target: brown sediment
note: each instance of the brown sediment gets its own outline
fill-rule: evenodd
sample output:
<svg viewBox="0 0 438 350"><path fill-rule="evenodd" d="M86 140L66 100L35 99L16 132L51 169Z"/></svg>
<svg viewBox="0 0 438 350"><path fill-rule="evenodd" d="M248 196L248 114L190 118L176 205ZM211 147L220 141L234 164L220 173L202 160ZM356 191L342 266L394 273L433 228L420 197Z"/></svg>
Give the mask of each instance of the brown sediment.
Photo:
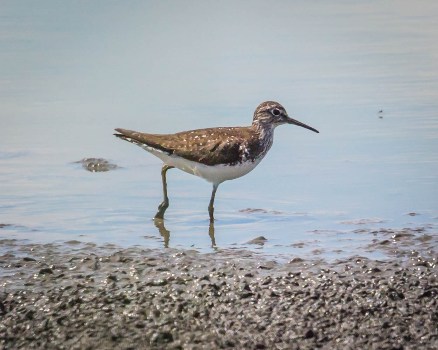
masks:
<svg viewBox="0 0 438 350"><path fill-rule="evenodd" d="M438 348L438 288L436 258L416 255L410 258L379 261L356 257L330 263L319 260L291 259L288 264L271 261L249 251L225 250L207 254L170 249L159 250L135 248L124 249L111 245L99 247L74 241L66 245L23 244L16 240L3 240L0 245L4 253L0 258L0 347L4 349L135 349L139 348L166 349L206 349L229 348L247 349L380 348ZM388 241L393 242L394 232L388 232Z"/></svg>

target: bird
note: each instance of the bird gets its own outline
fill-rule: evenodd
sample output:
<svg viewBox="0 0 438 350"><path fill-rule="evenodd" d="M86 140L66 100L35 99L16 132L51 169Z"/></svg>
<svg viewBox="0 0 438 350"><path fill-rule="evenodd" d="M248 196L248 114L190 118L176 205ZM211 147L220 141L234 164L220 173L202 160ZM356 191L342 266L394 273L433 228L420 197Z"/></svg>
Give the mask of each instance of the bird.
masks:
<svg viewBox="0 0 438 350"><path fill-rule="evenodd" d="M217 189L222 182L244 176L254 169L266 155L272 146L274 137L274 130L278 125L290 124L302 127L319 134L318 130L290 117L283 106L279 103L274 101L266 101L258 105L254 113L252 124L248 126L226 127L216 127L184 131L172 134L159 134L145 133L116 127L114 135L119 138L139 146L159 158L163 161L161 172L163 191L163 200L159 207L154 219L164 219L165 212L169 206L169 200L167 190L166 174L169 169L177 168L187 173L203 178L212 184L212 190L208 208L210 223L214 223L214 202Z"/></svg>

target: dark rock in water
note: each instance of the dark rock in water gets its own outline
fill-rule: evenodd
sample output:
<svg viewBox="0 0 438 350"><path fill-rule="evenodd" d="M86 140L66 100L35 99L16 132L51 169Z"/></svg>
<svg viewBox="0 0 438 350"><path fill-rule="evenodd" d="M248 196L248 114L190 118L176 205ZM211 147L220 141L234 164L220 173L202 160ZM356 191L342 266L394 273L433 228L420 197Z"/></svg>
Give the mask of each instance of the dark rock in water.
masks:
<svg viewBox="0 0 438 350"><path fill-rule="evenodd" d="M265 237L261 236L260 236L258 237L257 237L247 242L247 244L251 244L264 245L267 240Z"/></svg>
<svg viewBox="0 0 438 350"><path fill-rule="evenodd" d="M37 260L31 257L24 257L23 260L24 261L30 262L31 260L33 262Z"/></svg>
<svg viewBox="0 0 438 350"><path fill-rule="evenodd" d="M272 214L277 215L282 214L282 212L276 211L272 211L264 209L256 208L245 208L247 209L243 209L239 210L239 212L244 213L248 213L250 214L255 213L268 214Z"/></svg>
<svg viewBox="0 0 438 350"><path fill-rule="evenodd" d="M81 242L77 240L71 240L64 242L69 245L77 245L81 244Z"/></svg>
<svg viewBox="0 0 438 350"><path fill-rule="evenodd" d="M83 168L91 172L105 172L119 168L120 167L115 164L111 164L108 160L101 158L86 158L82 159L73 163L78 163L82 164Z"/></svg>

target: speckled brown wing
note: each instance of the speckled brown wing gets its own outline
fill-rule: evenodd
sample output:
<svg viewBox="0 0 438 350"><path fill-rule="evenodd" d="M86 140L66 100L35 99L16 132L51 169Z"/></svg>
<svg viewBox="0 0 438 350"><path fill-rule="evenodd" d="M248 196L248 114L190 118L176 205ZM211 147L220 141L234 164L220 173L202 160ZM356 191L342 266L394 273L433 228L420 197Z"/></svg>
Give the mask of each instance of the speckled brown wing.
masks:
<svg viewBox="0 0 438 350"><path fill-rule="evenodd" d="M239 162L242 152L245 148L240 146L244 143L254 138L250 129L245 127L211 128L180 132L175 134L151 134L143 133L122 129L116 129L120 134L115 135L133 143L144 144L172 155L176 155L189 160L199 162L206 165L229 164L235 164Z"/></svg>
<svg viewBox="0 0 438 350"><path fill-rule="evenodd" d="M174 154L193 161L199 162L206 165L227 164L235 164L240 161L241 151L241 146L245 141L243 134L248 128L240 127L228 128L214 128L202 129L178 133L174 135L175 143L175 150Z"/></svg>

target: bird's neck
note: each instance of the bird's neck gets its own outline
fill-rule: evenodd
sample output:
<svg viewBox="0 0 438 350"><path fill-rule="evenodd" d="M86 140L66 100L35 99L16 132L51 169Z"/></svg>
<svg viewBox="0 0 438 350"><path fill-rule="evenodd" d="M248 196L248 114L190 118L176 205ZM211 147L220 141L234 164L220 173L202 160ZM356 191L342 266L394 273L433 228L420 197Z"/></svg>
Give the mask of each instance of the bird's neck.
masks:
<svg viewBox="0 0 438 350"><path fill-rule="evenodd" d="M275 125L271 123L264 123L257 120L256 120L252 122L251 128L262 138L273 138L274 131L275 127Z"/></svg>
<svg viewBox="0 0 438 350"><path fill-rule="evenodd" d="M253 121L252 126L251 124L251 129L255 132L260 143L264 145L265 150L264 154L268 153L267 152L271 147L273 143L275 125L271 124L262 123L258 121Z"/></svg>

